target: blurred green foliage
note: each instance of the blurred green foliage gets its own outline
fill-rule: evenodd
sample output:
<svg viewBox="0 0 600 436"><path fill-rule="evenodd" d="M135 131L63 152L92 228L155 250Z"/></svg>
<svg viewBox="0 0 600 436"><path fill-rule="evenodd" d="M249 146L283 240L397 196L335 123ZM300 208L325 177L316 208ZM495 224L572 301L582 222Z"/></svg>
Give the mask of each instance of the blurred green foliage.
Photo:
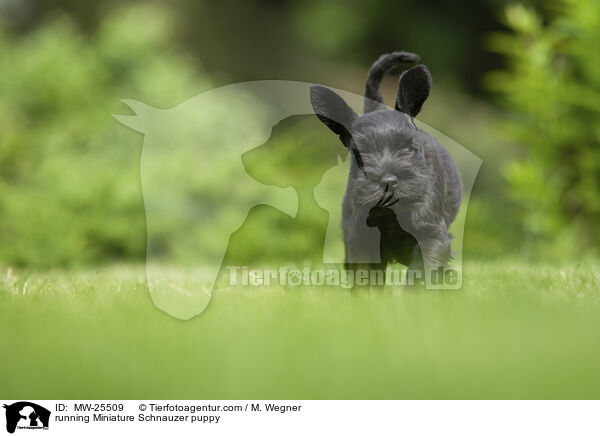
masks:
<svg viewBox="0 0 600 436"><path fill-rule="evenodd" d="M490 73L487 81L490 89L499 92L503 102L510 111L511 116L502 122L502 127L511 139L519 145L522 156L505 167L505 176L508 181L510 196L522 213L522 226L531 240L541 246L547 241L562 248L561 255L568 248L595 247L600 241L600 80L600 3L595 0L562 0L554 2L545 10L546 16L518 4L506 8L505 21L513 32L493 35L490 41L491 48L503 54L508 62L507 70Z"/></svg>
<svg viewBox="0 0 600 436"><path fill-rule="evenodd" d="M397 50L408 50L421 54L424 62L437 72L437 82L441 79L473 92L481 92L481 77L489 69L499 65L500 56L487 51L482 41L487 32L502 29L497 17L499 8L508 0L454 0L429 0L426 8L420 0L351 0L347 1L287 0L131 0L127 3L142 3L167 8L177 16L177 40L184 43L189 52L202 58L203 65L220 82L265 79L303 79L316 83L325 83L333 78L337 82L356 71L356 67L367 68L381 53ZM55 0L48 2L33 0L0 0L0 21L3 13L10 26L20 32L28 32L60 11L72 17L83 32L93 34L102 24L105 12L123 5L120 0L100 0L92 2L77 0Z"/></svg>
<svg viewBox="0 0 600 436"><path fill-rule="evenodd" d="M409 0L373 0L368 2L336 0L325 2L317 0L307 0L295 3L292 12L292 28L307 48L320 56L349 63L354 62L368 67L381 53L402 49L420 54L424 63L437 73L437 79L474 92L480 91L480 78L487 70L498 63L494 54L486 50L481 40L488 31L500 29L500 24L496 18L496 10L503 0L474 2L469 0L441 1L430 1L425 8L422 2Z"/></svg>
<svg viewBox="0 0 600 436"><path fill-rule="evenodd" d="M491 47L509 60L508 69L488 75L487 85L501 95L511 114L503 124L510 140L501 142L491 127L499 112L480 98L475 99L450 86L458 75L476 87L478 71L490 63L475 55L484 29L494 29L487 17L493 2L477 6L474 13L483 20L464 29L455 15L442 19L447 6L437 4L427 20L410 1L402 4L404 27L391 31L400 10L383 0L373 3L368 10L355 4L303 2L276 5L251 2L245 7L249 17L262 14L260 20L243 22L225 13L221 4L179 1L170 6L159 1L122 8L108 1L89 8L64 0L61 7L39 6L31 22L0 18L0 262L20 266L47 267L102 263L116 260L143 261L146 253L146 220L140 180L141 135L117 123L110 115L129 112L118 100L129 97L159 108L170 108L225 81L273 78L308 80L327 71L325 83L361 91L367 70L347 68L349 64L365 65L382 52L400 48L421 52L434 73L434 89L419 118L476 153L484 162L470 201L464 243L466 256L495 257L523 251L523 232L535 243L551 239L561 256L587 237L594 244L600 239L598 186L600 57L596 49L600 33L598 6L592 2L562 1L549 10L549 21L521 5L508 8L505 21L513 33L494 34ZM267 205L252 208L245 224L232 237L225 261L238 264L319 259L327 213L316 204L312 193L320 175L345 153L336 139L312 116L280 122L267 143L241 157L248 173L263 184L294 187L300 200L300 214L294 219ZM385 96L395 93L395 79L384 80ZM220 168L210 180L220 184L228 168ZM184 167L171 169L186 181ZM450 35L443 50L438 49L443 35ZM453 34L448 27L463 29ZM259 35L257 27L269 28ZM231 76L219 73L225 67Z"/></svg>
<svg viewBox="0 0 600 436"><path fill-rule="evenodd" d="M17 266L48 267L103 263L117 260L144 261L146 253L146 222L140 179L141 135L117 123L110 115L129 111L118 100L130 97L161 108L174 106L214 86L208 75L177 42L175 18L167 9L151 5L116 9L103 18L93 33L83 33L67 15L57 15L27 34L17 35L4 29L0 38L0 88L3 98L0 104L0 261ZM286 260L296 262L320 260L328 214L314 201L313 190L325 171L335 165L338 156L345 157L346 151L322 124L312 116L299 116L276 125L268 142L241 157L249 174L263 184L295 188L299 198L299 215L293 218L269 206L258 206L252 209L245 224L232 236L226 259L228 263L247 264ZM499 235L487 232L488 223L496 214L481 202L474 209L479 229L471 244L475 252L496 255L503 251ZM431 124L451 130L463 130L460 120L465 113L448 117L448 104L457 105L457 99L438 88L439 99L428 103L425 114L429 113ZM179 239L168 236L163 245L167 251L175 244L183 257L198 242L207 248L217 242L205 239L213 233L191 236L184 232ZM168 169L195 196L198 177L190 161ZM469 122L473 135L462 138L472 142L484 129L484 120L474 115ZM224 184L228 168L216 167L210 183ZM175 229L178 221L158 223L166 229ZM483 183L487 188L495 185L493 176ZM493 143L484 141L483 148L493 149ZM214 225L222 225L228 217L221 217Z"/></svg>
<svg viewBox="0 0 600 436"><path fill-rule="evenodd" d="M11 265L39 267L69 266L103 263L117 260L144 261L146 254L146 219L140 181L140 162L142 135L121 125L111 117L111 113L129 112L118 100L126 97L164 108L171 107L214 87L206 74L184 50L177 50L174 17L165 9L153 5L117 9L104 18L93 35L86 35L65 15L55 17L31 33L21 36L9 36L5 31L0 39L0 118L3 122L0 138L0 260ZM266 185L291 186L300 194L301 212L295 219L269 206L258 206L251 210L246 224L234 234L227 258L232 263L288 259L299 262L320 257L328 214L317 206L312 196L312 190L325 170L337 163L336 155L346 151L312 115L288 120L275 127L272 138L264 146L249 152L242 158L249 174ZM226 183L229 167L216 166L211 174L197 174L192 161L169 165L164 161L163 169L186 188L181 194L215 204L213 184ZM154 234L154 241L166 250L177 251L184 258L200 244L205 247L215 246L218 231L189 234L193 227L177 234L178 217L158 222L168 235ZM230 218L221 215L214 225L221 226ZM199 178L209 184L197 192Z"/></svg>
<svg viewBox="0 0 600 436"><path fill-rule="evenodd" d="M14 265L50 266L80 264L115 259L143 259L145 252L145 219L139 179L140 136L115 122L110 114L124 110L118 99L136 97L160 105L172 105L205 89L209 83L191 59L171 48L174 25L166 12L155 7L136 7L117 10L107 17L92 37L82 35L67 16L58 16L25 37L10 37L0 28L0 169L0 259Z"/></svg>

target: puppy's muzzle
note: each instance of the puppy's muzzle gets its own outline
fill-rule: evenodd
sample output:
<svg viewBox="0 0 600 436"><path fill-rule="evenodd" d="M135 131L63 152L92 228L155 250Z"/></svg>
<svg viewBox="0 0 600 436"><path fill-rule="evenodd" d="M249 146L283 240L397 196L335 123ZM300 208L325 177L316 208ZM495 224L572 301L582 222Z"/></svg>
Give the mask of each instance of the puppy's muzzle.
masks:
<svg viewBox="0 0 600 436"><path fill-rule="evenodd" d="M394 188L396 187L398 180L393 176L387 176L388 181L384 187L384 192L377 204L376 203L375 208L386 208L391 206L400 200L398 198L394 198Z"/></svg>
<svg viewBox="0 0 600 436"><path fill-rule="evenodd" d="M386 185L391 189L393 190L398 184L398 179L396 176L392 175L386 175L381 179L380 184L381 187L385 189Z"/></svg>

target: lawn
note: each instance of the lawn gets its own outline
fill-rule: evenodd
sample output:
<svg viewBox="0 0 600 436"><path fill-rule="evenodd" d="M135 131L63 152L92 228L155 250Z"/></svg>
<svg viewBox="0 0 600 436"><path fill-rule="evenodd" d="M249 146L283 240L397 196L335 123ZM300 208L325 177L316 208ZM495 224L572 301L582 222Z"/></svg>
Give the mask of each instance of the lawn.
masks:
<svg viewBox="0 0 600 436"><path fill-rule="evenodd" d="M216 292L206 312L188 322L175 319L154 308L145 288L143 268L118 266L90 271L62 271L39 273L3 270L0 282L0 340L3 350L0 366L0 397L40 399L151 399L299 398L308 399L341 398L600 398L600 267L590 262L558 266L525 264L514 261L466 263L462 291L435 291L396 289L350 291L331 288L237 288Z"/></svg>

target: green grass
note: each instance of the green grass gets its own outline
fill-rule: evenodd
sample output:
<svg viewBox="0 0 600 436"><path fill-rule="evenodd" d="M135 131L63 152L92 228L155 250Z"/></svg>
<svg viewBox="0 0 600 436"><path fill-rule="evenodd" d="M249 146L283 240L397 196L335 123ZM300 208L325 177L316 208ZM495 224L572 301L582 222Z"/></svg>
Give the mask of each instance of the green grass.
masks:
<svg viewBox="0 0 600 436"><path fill-rule="evenodd" d="M175 320L154 307L144 286L143 269L116 267L90 272L60 272L37 274L3 271L0 283L0 397L50 399L86 398L91 399L161 398L166 399L289 398L600 398L600 267L590 264L560 266L519 264L515 262L467 263L462 291L393 290L353 291L325 288L266 289L240 288L216 293L206 312L190 321Z"/></svg>

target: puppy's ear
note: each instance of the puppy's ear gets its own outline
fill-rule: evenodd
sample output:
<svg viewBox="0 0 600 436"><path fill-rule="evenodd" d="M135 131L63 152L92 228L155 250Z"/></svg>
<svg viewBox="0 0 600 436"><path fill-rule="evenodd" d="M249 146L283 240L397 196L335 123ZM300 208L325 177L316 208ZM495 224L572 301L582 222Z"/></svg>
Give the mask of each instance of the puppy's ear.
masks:
<svg viewBox="0 0 600 436"><path fill-rule="evenodd" d="M395 109L414 117L420 112L423 104L429 95L432 83L431 75L428 69L423 65L417 65L404 72L401 76L399 82L399 89L395 105Z"/></svg>
<svg viewBox="0 0 600 436"><path fill-rule="evenodd" d="M322 85L311 85L310 90L310 97L312 106L315 113L320 120L335 133L339 136L343 144L348 148L351 138L351 130L353 122L358 118L358 114L336 93L332 90Z"/></svg>

